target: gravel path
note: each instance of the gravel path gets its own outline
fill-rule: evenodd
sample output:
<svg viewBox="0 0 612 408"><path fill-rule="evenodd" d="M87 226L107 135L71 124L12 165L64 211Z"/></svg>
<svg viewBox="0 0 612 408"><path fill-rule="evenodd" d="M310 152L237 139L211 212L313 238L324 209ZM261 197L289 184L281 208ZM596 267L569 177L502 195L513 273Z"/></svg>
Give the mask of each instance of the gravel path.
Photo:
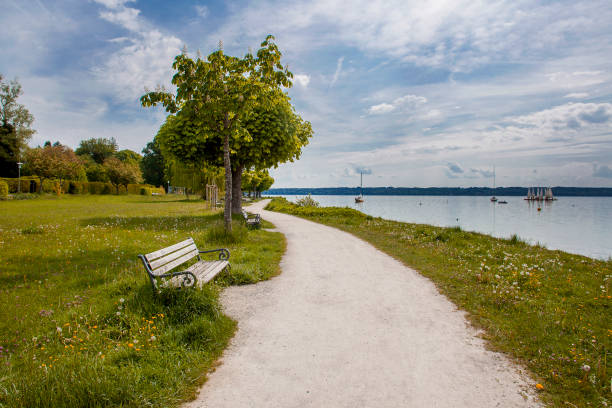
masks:
<svg viewBox="0 0 612 408"><path fill-rule="evenodd" d="M429 280L363 241L347 233L288 215L264 211L265 201L249 208L273 223L287 237L287 251L281 263L282 274L274 279L254 285L228 288L221 297L226 312L239 322L239 329L215 372L210 374L197 399L185 405L191 407L502 407L527 407L540 406L532 397L533 386L503 354L488 351L474 329L469 326L462 312L438 292Z"/></svg>

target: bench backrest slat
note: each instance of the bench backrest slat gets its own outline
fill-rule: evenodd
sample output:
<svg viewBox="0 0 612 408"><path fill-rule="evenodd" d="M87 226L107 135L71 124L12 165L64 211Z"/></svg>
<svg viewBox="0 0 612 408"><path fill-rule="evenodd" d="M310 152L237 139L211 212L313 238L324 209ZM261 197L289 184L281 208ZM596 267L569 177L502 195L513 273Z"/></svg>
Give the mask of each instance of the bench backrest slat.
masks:
<svg viewBox="0 0 612 408"><path fill-rule="evenodd" d="M197 256L198 256L199 252L197 250L193 250L185 255L172 261L157 269L154 272L155 275L159 275L163 274L181 264Z"/></svg>
<svg viewBox="0 0 612 408"><path fill-rule="evenodd" d="M176 244L159 250L145 255L145 256L149 262L180 249L194 243L193 239L191 238Z"/></svg>
<svg viewBox="0 0 612 408"><path fill-rule="evenodd" d="M190 245L169 254L161 257L153 261L149 261L149 264L152 270L155 270L160 267L170 262L183 256L188 253L198 250L195 244Z"/></svg>

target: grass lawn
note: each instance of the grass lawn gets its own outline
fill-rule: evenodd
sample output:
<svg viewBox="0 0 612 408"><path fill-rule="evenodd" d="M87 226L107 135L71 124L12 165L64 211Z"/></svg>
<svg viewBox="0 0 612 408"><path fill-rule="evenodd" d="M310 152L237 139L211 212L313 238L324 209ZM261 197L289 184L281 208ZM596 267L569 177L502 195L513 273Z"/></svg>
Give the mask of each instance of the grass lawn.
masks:
<svg viewBox="0 0 612 408"><path fill-rule="evenodd" d="M230 237L223 233L221 214L207 210L203 201L187 201L183 197L105 196L65 196L29 200L0 201L0 406L19 407L175 406L189 398L204 380L204 375L226 346L235 329L235 323L221 312L218 297L221 288L228 285L252 283L279 274L279 262L286 246L282 234L257 230L247 230L237 218L234 222L234 232ZM231 274L224 273L200 290L167 290L155 296L137 254L150 252L183 240L192 236L200 249L228 248L230 252Z"/></svg>
<svg viewBox="0 0 612 408"><path fill-rule="evenodd" d="M612 406L611 388L612 354L612 322L611 301L612 261L600 261L585 257L528 245L515 237L506 240L464 231L459 228L445 228L391 221L372 217L348 208L299 207L281 198L275 198L266 209L299 216L344 230L361 238L418 271L436 284L438 289L462 309L467 311L472 322L483 329L492 348L507 353L530 370L535 380L543 387L539 392L543 401L554 407L595 407Z"/></svg>

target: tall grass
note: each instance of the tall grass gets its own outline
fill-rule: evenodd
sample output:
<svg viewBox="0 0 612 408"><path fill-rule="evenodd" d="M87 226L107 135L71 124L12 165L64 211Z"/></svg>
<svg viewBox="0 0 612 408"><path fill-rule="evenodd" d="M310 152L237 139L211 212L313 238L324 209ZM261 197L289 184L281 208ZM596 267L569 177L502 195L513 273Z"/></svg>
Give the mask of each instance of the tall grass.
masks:
<svg viewBox="0 0 612 408"><path fill-rule="evenodd" d="M440 291L461 308L467 311L472 322L485 330L485 336L494 349L508 353L530 370L535 380L543 385L540 395L549 405L559 407L600 407L612 405L611 391L612 351L611 303L612 263L547 249L540 245L530 246L515 236L507 240L464 231L458 228L445 228L397 222L366 216L358 211L346 208L318 208L305 210L282 199L274 199L266 209L293 214L345 230L363 239L415 269L435 283Z"/></svg>
<svg viewBox="0 0 612 408"><path fill-rule="evenodd" d="M19 407L175 406L191 396L227 343L235 329L235 323L221 312L218 297L219 292L225 285L251 283L278 274L285 241L281 234L260 230L250 231L236 223L237 239L221 239L215 231L222 220L220 214L207 211L203 202L179 200L173 197L115 196L65 196L61 198L0 202L0 406ZM150 252L183 240L192 236L201 249L228 247L231 252L231 273L224 273L200 290L167 290L155 295L137 255Z"/></svg>

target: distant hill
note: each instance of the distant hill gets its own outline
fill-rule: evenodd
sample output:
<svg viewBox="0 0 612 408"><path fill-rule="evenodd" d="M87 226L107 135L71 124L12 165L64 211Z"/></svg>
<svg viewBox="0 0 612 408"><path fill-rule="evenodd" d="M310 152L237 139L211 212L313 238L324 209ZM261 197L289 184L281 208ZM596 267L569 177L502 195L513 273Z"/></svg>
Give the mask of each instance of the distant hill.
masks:
<svg viewBox="0 0 612 408"><path fill-rule="evenodd" d="M462 188L440 187L419 188L413 187L369 187L363 189L363 195L390 195L394 196L405 195L442 196L527 196L527 187L499 187L494 190L488 187L476 187ZM279 195L359 195L359 187L331 187L329 188L274 188L269 190L264 194ZM612 188L598 187L552 187L554 196L591 196L612 197Z"/></svg>

